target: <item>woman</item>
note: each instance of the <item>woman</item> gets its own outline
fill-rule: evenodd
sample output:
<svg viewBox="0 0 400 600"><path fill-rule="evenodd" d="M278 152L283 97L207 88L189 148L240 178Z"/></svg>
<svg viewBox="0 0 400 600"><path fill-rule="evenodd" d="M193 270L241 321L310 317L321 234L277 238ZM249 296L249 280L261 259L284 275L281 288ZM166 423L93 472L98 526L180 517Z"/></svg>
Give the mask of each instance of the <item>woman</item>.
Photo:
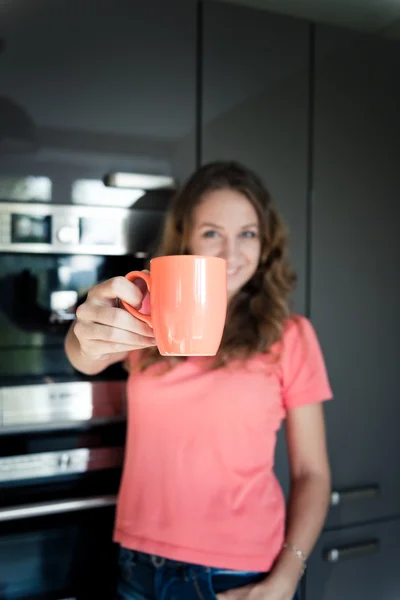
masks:
<svg viewBox="0 0 400 600"><path fill-rule="evenodd" d="M295 277L286 260L287 241L284 229L269 194L256 174L236 163L218 162L202 166L178 193L167 218L159 255L194 254L223 257L227 262L229 304L223 339L216 359L204 358L171 359L159 356L151 329L121 308L119 299L141 309L144 289L120 276L93 286L66 338L66 352L73 366L86 374L97 374L116 361L126 361L130 372L127 384L128 404L128 431L124 469L116 517L115 540L121 545L118 599L152 599L292 600L306 565L306 560L321 530L326 516L330 489L330 479L321 402L332 397L319 344L309 321L290 312L289 299ZM291 490L287 517L283 494L273 472L276 433L285 417L291 480Z"/></svg>

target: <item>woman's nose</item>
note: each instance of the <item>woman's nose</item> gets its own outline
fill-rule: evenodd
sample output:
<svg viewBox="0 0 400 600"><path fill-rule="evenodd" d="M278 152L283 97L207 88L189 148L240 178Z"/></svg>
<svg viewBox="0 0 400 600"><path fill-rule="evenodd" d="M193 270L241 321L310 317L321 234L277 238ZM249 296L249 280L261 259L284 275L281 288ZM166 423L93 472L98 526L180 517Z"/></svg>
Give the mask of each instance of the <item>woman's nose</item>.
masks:
<svg viewBox="0 0 400 600"><path fill-rule="evenodd" d="M222 259L223 258L228 261L233 260L231 259L236 259L239 253L239 245L236 239L229 239L229 238L224 240L224 242L221 247L221 251L219 255Z"/></svg>

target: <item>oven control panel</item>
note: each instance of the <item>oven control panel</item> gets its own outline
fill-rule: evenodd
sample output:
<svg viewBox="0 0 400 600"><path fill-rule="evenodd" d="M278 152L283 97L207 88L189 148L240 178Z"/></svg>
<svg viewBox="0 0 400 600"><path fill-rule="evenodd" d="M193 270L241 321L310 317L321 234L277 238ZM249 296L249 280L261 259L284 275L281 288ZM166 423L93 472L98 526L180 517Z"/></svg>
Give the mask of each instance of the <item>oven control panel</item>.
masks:
<svg viewBox="0 0 400 600"><path fill-rule="evenodd" d="M64 475L76 474L96 470L103 470L122 467L124 447L112 447L102 448L81 448L62 451L46 452L17 456L9 456L0 458L0 484L33 479L57 477Z"/></svg>
<svg viewBox="0 0 400 600"><path fill-rule="evenodd" d="M106 255L123 255L129 252L129 238L130 222L133 216L132 210L120 208L67 205L53 205L26 203L0 203L0 252L57 253Z"/></svg>

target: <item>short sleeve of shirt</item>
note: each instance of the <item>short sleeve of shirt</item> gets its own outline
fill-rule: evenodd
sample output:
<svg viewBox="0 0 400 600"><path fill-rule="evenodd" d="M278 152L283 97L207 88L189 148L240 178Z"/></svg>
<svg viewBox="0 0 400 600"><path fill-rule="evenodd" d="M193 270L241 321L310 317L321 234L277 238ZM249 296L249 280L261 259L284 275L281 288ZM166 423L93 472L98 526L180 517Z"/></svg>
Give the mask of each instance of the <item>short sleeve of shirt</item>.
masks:
<svg viewBox="0 0 400 600"><path fill-rule="evenodd" d="M295 317L288 325L284 334L281 359L282 379L282 389L283 403L286 409L294 408L308 404L325 401L332 398L332 393L321 348L314 329L309 320L303 317Z"/></svg>

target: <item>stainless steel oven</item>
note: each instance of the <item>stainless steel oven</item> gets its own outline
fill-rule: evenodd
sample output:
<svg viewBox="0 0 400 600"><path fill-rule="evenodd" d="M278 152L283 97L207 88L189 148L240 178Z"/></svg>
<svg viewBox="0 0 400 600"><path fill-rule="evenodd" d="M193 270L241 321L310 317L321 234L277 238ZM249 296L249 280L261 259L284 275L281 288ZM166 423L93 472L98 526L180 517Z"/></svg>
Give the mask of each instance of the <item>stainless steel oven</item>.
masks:
<svg viewBox="0 0 400 600"><path fill-rule="evenodd" d="M125 420L124 386L122 381L95 382L62 381L22 386L3 386L0 393L0 598L7 600L21 598L37 599L86 598L112 598L115 569L115 549L111 541L115 504L124 452Z"/></svg>
<svg viewBox="0 0 400 600"><path fill-rule="evenodd" d="M142 209L138 210L9 202L0 203L0 600L32 599L44 600L112 598L116 563L116 549L112 543L112 528L124 452L125 430L125 371L119 366L111 367L97 377L87 377L75 371L64 356L64 338L78 305L85 299L88 289L99 281L143 267L163 218L163 211Z"/></svg>
<svg viewBox="0 0 400 600"><path fill-rule="evenodd" d="M75 374L64 355L63 342L66 331L74 316L77 305L84 300L90 287L100 281L116 275L123 275L132 269L141 269L156 239L164 214L162 210L136 209L30 203L0 202L0 378L26 377L28 382L34 377L69 375Z"/></svg>

